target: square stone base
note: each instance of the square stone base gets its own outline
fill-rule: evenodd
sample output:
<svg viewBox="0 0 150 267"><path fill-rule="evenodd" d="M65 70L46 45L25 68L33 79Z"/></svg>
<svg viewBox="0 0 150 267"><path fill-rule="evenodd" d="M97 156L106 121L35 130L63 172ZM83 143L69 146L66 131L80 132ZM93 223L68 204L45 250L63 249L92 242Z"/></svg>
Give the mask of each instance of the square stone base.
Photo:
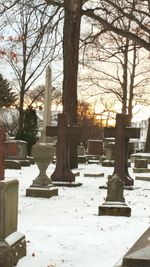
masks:
<svg viewBox="0 0 150 267"><path fill-rule="evenodd" d="M13 266L17 264L18 260L25 256L26 254L26 242L25 237L22 233L18 232L14 232L5 239L8 244L11 248L11 257L13 262Z"/></svg>
<svg viewBox="0 0 150 267"><path fill-rule="evenodd" d="M26 189L26 196L33 197L49 198L53 197L54 196L58 196L58 189L52 186L52 187L47 188L37 187L33 187L31 186L30 188Z"/></svg>
<svg viewBox="0 0 150 267"><path fill-rule="evenodd" d="M150 182L150 177L146 176L145 177L143 176L137 176L136 175L135 180L146 181Z"/></svg>
<svg viewBox="0 0 150 267"><path fill-rule="evenodd" d="M125 216L130 217L131 215L131 208L128 207L125 203L121 202L106 202L101 206L99 207L98 214L100 216Z"/></svg>
<svg viewBox="0 0 150 267"><path fill-rule="evenodd" d="M146 168L133 168L133 173L150 173L150 169Z"/></svg>
<svg viewBox="0 0 150 267"><path fill-rule="evenodd" d="M53 185L63 187L77 187L82 186L82 183L72 182L59 181L55 182L57 181L53 181Z"/></svg>
<svg viewBox="0 0 150 267"><path fill-rule="evenodd" d="M1 239L0 244L0 267L11 267L17 265L17 263L19 260L20 259L26 255L26 245L25 236L22 234L16 231L3 240L4 239Z"/></svg>

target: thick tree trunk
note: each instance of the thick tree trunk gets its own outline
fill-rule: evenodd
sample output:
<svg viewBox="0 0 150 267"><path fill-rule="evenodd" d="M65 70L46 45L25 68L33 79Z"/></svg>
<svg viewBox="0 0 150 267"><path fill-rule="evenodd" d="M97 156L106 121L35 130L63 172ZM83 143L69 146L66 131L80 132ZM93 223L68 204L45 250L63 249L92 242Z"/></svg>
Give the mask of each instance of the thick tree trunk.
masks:
<svg viewBox="0 0 150 267"><path fill-rule="evenodd" d="M63 50L64 62L64 68L63 91L63 112L67 112L69 116L69 125L77 125L77 87L78 65L79 46L80 30L81 14L82 4L82 0L64 0L64 9L65 13L64 26ZM77 149L72 137L70 147L70 168L77 168Z"/></svg>

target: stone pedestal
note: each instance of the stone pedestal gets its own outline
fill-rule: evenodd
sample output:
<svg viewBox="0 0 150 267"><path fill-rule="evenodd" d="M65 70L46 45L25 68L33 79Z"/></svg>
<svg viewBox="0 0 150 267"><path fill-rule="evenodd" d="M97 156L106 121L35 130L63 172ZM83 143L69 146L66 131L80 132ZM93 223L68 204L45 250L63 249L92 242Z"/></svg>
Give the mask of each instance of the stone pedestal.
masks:
<svg viewBox="0 0 150 267"><path fill-rule="evenodd" d="M98 215L102 215L119 216L127 216L127 217L131 216L131 208L130 208L125 204L125 200L123 196L123 186L124 184L122 180L117 174L113 174L115 175L109 177L108 182L108 188L106 200L99 208L98 213Z"/></svg>
<svg viewBox="0 0 150 267"><path fill-rule="evenodd" d="M32 185L31 184L30 188L26 189L26 196L35 197L49 198L53 196L57 196L58 194L58 189L54 187L53 183L52 185L52 180L47 176L46 171L48 166L52 160L55 152L55 149L53 145L49 143L38 143L32 147L32 154L39 169L39 175L34 179Z"/></svg>
<svg viewBox="0 0 150 267"><path fill-rule="evenodd" d="M18 182L17 180L9 181L4 181L4 180L0 182L0 267L11 267L17 264L18 260L24 256L26 255L26 245L25 236L17 231L18 209Z"/></svg>

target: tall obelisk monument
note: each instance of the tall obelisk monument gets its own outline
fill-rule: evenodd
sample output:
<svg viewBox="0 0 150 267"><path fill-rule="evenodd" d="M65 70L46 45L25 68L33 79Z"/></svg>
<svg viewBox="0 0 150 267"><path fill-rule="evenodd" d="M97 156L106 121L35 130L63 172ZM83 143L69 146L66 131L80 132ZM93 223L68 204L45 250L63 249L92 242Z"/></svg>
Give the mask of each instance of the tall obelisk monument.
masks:
<svg viewBox="0 0 150 267"><path fill-rule="evenodd" d="M44 107L43 120L43 124L41 136L41 142L47 143L48 141L49 143L51 138L46 136L46 126L50 126L51 124L51 105L52 95L52 91L51 74L51 69L49 65L46 70L45 83L45 88L44 103Z"/></svg>

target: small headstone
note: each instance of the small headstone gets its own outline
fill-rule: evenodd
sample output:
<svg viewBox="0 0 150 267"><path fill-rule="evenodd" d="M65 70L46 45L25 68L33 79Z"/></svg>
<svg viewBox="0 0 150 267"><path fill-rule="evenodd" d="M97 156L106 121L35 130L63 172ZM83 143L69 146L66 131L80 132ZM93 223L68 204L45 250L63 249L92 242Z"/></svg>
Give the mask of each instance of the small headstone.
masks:
<svg viewBox="0 0 150 267"><path fill-rule="evenodd" d="M27 157L27 142L26 142L22 140L7 140L5 141L6 151L6 159L14 161L12 160L18 160L21 164L21 166L30 166L30 161Z"/></svg>
<svg viewBox="0 0 150 267"><path fill-rule="evenodd" d="M77 147L78 161L78 163L86 163L85 147L82 145L78 146Z"/></svg>
<svg viewBox="0 0 150 267"><path fill-rule="evenodd" d="M136 159L134 165L135 168L147 168L148 166L148 160L146 159Z"/></svg>
<svg viewBox="0 0 150 267"><path fill-rule="evenodd" d="M98 161L99 163L100 157L101 155L102 157L103 153L103 141L101 140L90 140L92 139L88 140L87 153L87 161L88 163Z"/></svg>
<svg viewBox="0 0 150 267"><path fill-rule="evenodd" d="M105 151L106 159L109 160L114 160L115 158L115 143L106 143L105 147Z"/></svg>
<svg viewBox="0 0 150 267"><path fill-rule="evenodd" d="M0 181L0 197L1 201L0 206L0 266L7 267L11 267L17 264L18 260L24 256L26 255L26 245L25 236L17 231L18 211L18 180L6 181L2 180L4 181Z"/></svg>
<svg viewBox="0 0 150 267"><path fill-rule="evenodd" d="M123 186L124 184L122 180L117 174L112 175L114 176L110 176L110 177L108 180L108 185L106 201L99 207L99 214L97 215L103 215L120 216L131 216L131 210L125 203L125 201L123 195Z"/></svg>

